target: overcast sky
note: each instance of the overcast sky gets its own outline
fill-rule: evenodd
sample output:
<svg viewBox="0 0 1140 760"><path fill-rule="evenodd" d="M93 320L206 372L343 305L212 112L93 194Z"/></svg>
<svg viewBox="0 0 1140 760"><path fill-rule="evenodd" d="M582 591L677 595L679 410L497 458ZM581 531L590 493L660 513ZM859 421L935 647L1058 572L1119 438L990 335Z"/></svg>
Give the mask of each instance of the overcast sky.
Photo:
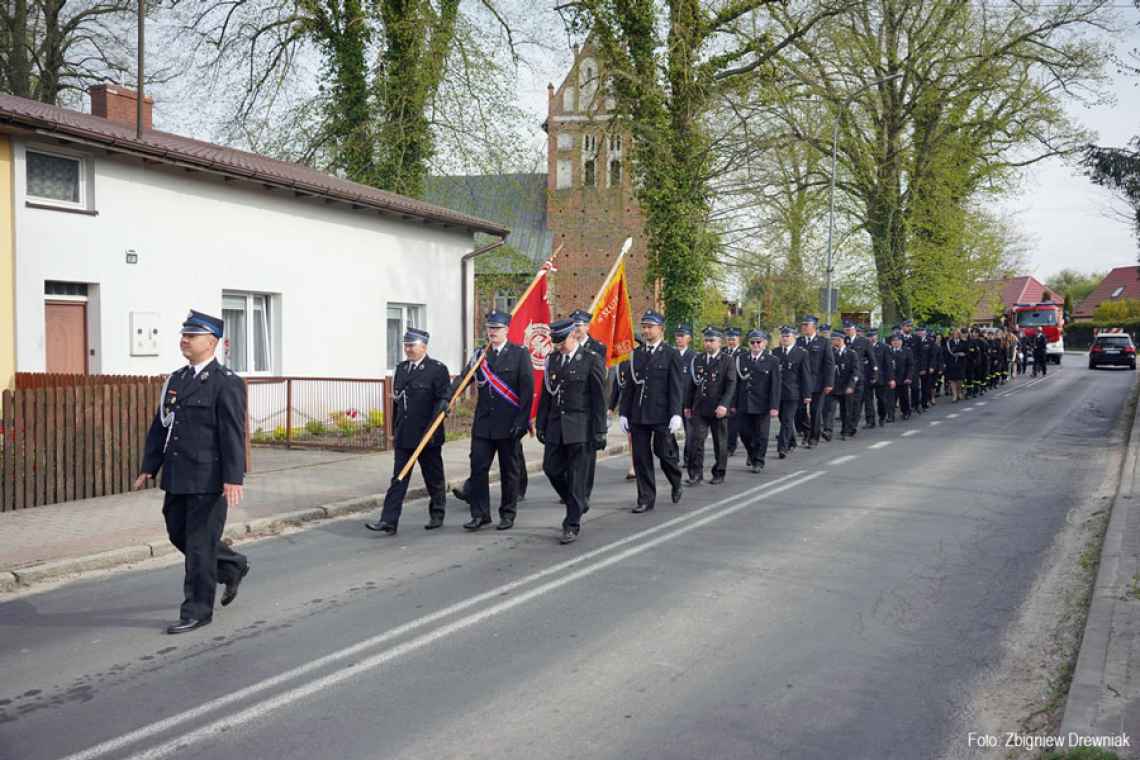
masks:
<svg viewBox="0 0 1140 760"><path fill-rule="evenodd" d="M1092 184L1074 168L1055 158L1027 171L1022 192L1004 204L1032 243L1028 273L1044 279L1064 268L1087 272L1108 270L1115 266L1136 265L1139 250L1129 225L1107 214L1113 204L1112 194ZM1122 146L1140 131L1140 77L1116 75L1111 83L1116 104L1087 108L1074 103L1069 110L1084 126L1098 133L1098 145ZM1118 43L1121 53L1140 47L1140 28L1136 11L1130 8L1122 11L1121 20L1130 23L1129 35Z"/></svg>
<svg viewBox="0 0 1140 760"><path fill-rule="evenodd" d="M1031 245L1027 272L1043 280L1065 268L1086 272L1105 271L1115 266L1136 264L1140 250L1128 224L1107 214L1113 202L1110 192L1094 185L1077 170L1060 160L1051 159L1026 170L1021 191L1003 203L1002 207L1015 221ZM1098 133L1098 144L1121 146L1140 132L1140 78L1114 74L1111 86L1115 104L1087 108L1075 102L1069 112L1084 126ZM523 107L543 118L546 112L546 84L550 82L559 85L572 61L568 51L564 56L548 56L535 67L521 72L519 95ZM1140 15L1130 4L1120 10L1120 20L1129 31L1118 43L1120 54L1140 47Z"/></svg>

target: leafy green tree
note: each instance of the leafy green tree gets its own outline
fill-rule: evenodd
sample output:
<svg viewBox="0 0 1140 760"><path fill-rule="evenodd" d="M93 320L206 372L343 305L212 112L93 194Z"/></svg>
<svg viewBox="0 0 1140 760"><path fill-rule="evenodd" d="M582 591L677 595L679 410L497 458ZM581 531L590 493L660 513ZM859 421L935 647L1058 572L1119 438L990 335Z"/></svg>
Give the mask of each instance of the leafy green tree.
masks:
<svg viewBox="0 0 1140 760"><path fill-rule="evenodd" d="M1052 291L1063 295L1067 301L1078 304L1090 295L1103 279L1106 273L1093 272L1085 274L1072 269L1064 269L1046 279L1046 284Z"/></svg>

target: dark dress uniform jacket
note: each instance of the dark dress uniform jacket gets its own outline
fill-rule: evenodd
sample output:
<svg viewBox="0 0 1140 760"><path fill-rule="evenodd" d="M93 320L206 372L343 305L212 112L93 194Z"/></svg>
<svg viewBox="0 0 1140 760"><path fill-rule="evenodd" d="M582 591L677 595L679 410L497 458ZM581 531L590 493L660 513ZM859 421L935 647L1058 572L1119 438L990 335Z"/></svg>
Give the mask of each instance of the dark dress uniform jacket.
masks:
<svg viewBox="0 0 1140 760"><path fill-rule="evenodd" d="M808 364L808 353L797 344L787 349L782 346L771 352L776 358L780 365L781 391L781 401L795 400L799 401L811 393L812 378Z"/></svg>
<svg viewBox="0 0 1140 760"><path fill-rule="evenodd" d="M859 356L861 364L863 368L865 385L869 387L878 384L878 379L879 367L871 348L870 340L864 336L857 336L848 342L848 350L854 350Z"/></svg>
<svg viewBox="0 0 1140 760"><path fill-rule="evenodd" d="M245 460L246 393L243 379L213 360L195 377L192 367L187 366L171 375L162 403L164 412L174 412L173 429L168 431L157 413L148 433L141 471L154 475L162 468L161 488L171 494L221 494L225 483L239 485L243 483Z"/></svg>
<svg viewBox="0 0 1140 760"><path fill-rule="evenodd" d="M915 337L912 346L912 351L914 358L915 372L924 372L930 370L931 346L929 340L921 338Z"/></svg>
<svg viewBox="0 0 1140 760"><path fill-rule="evenodd" d="M891 378L896 381L896 388L902 387L907 380L913 380L914 364L913 355L910 350L903 346L896 351L892 348L890 349L892 357L894 361L892 370L893 374Z"/></svg>
<svg viewBox="0 0 1140 760"><path fill-rule="evenodd" d="M833 352L829 340L817 334L810 341L804 336L797 337L797 345L808 353L808 366L812 381L808 390L813 393L820 392L825 388L833 385L834 369L835 369Z"/></svg>
<svg viewBox="0 0 1140 760"><path fill-rule="evenodd" d="M841 353L835 351L835 377L832 395L845 395L847 390L857 391L863 383L861 360L857 352L848 348Z"/></svg>
<svg viewBox="0 0 1140 760"><path fill-rule="evenodd" d="M874 361L879 370L874 385L879 386L886 386L890 380L894 378L888 365L888 356L890 352L890 347L881 341L870 346L870 351Z"/></svg>
<svg viewBox="0 0 1140 760"><path fill-rule="evenodd" d="M736 373L734 361L727 351L720 350L714 360L705 352L695 359L692 366L693 377L685 407L695 414L710 418L715 416L715 407L724 406L727 410L735 406L736 388Z"/></svg>
<svg viewBox="0 0 1140 760"><path fill-rule="evenodd" d="M494 350L488 350L487 366L518 395L519 407L515 407L490 388L490 383L480 385L471 436L489 439L506 439L519 434L528 427L534 388L533 368L529 352L519 345L507 342L496 357Z"/></svg>
<svg viewBox="0 0 1140 760"><path fill-rule="evenodd" d="M632 355L628 374L629 380L623 388L621 413L632 424L651 426L666 426L672 417L681 415L685 398L684 377L680 354L675 348L662 342L654 352L646 346L637 347Z"/></svg>
<svg viewBox="0 0 1140 760"><path fill-rule="evenodd" d="M443 363L426 355L416 368L412 370L412 362L407 360L398 363L393 379L395 447L409 449L417 447L424 434L436 416L447 408L450 395L450 377L448 369ZM444 424L440 424L427 445L440 447L445 441Z"/></svg>
<svg viewBox="0 0 1140 760"><path fill-rule="evenodd" d="M738 414L761 415L769 415L771 411L779 409L781 394L781 372L779 360L766 349L755 361L750 352L746 352L737 358L738 368L737 397L736 406Z"/></svg>
<svg viewBox="0 0 1140 760"><path fill-rule="evenodd" d="M536 429L543 432L543 443L549 445L567 445L593 442L594 437L605 433L605 419L606 411L604 395L605 383L604 359L594 352L579 346L568 363L564 363L561 352L553 352L547 356L545 378L536 418Z"/></svg>

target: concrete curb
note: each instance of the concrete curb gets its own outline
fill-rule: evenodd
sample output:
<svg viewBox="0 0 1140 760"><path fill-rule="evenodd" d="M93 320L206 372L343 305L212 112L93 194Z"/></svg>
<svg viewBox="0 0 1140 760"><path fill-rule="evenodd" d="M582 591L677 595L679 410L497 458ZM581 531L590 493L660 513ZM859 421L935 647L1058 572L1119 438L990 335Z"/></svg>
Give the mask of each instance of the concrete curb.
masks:
<svg viewBox="0 0 1140 760"><path fill-rule="evenodd" d="M1097 574L1085 627L1061 722L1060 733L1067 736L1071 731L1084 737L1114 732L1104 730L1104 718L1101 709L1105 697L1114 692L1113 683L1123 685L1127 679L1130 643L1117 640L1131 635L1114 624L1120 603L1128 604L1127 592L1138 569L1136 554L1125 549L1125 533L1137 495L1134 486L1140 460L1140 402L1140 383L1135 383L1127 403L1133 407L1121 469L1121 477L1112 503L1109 522L1103 541ZM1119 730L1119 714L1113 722Z"/></svg>
<svg viewBox="0 0 1140 760"><path fill-rule="evenodd" d="M166 541L154 541L93 554L41 563L10 570L0 570L0 593L23 591L34 585L89 571L107 569L174 554L178 551ZM321 521L376 510L383 504L384 493L363 496L229 525L223 533L223 540L230 542L261 539L275 535L290 527L312 527ZM628 444L618 444L600 452L599 460L627 453L629 448ZM409 488L405 498L405 503L428 496L426 487ZM528 474L542 473L542 462L531 462L527 467ZM462 480L448 481L448 489L462 485ZM489 479L492 484L498 482L498 475L493 471Z"/></svg>

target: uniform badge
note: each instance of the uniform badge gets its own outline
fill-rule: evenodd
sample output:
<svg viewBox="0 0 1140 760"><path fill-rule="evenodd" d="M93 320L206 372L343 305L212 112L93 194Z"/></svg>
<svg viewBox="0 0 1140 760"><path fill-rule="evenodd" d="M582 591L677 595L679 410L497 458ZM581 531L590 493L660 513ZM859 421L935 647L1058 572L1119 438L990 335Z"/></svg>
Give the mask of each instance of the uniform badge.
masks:
<svg viewBox="0 0 1140 760"><path fill-rule="evenodd" d="M204 382L208 379L209 375L209 372L210 371L206 370L201 373L200 378L200 382Z"/></svg>

